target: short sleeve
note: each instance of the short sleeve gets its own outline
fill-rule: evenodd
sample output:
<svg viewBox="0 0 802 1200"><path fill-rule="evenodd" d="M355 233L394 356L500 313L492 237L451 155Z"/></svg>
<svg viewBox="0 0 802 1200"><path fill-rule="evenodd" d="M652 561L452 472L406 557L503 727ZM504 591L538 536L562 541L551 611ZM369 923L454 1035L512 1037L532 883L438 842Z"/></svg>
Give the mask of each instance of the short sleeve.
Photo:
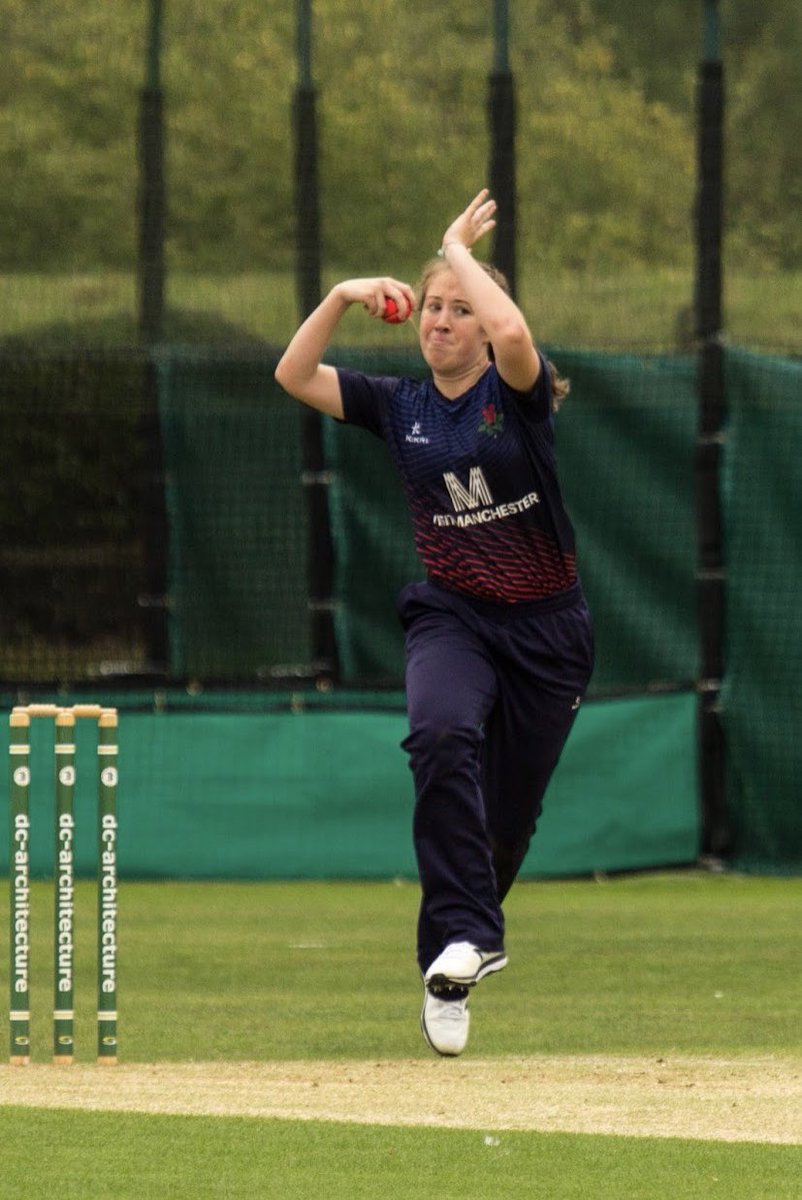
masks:
<svg viewBox="0 0 802 1200"><path fill-rule="evenodd" d="M552 417L552 386L551 373L547 363L543 356L538 352L540 363L540 371L532 389L527 392L521 392L512 388L498 375L499 385L514 401L528 421L535 423L547 420Z"/></svg>
<svg viewBox="0 0 802 1200"><path fill-rule="evenodd" d="M372 376L346 369L337 369L343 406L344 418L346 422L366 429L381 438L385 439L386 419L388 409L399 383L397 378Z"/></svg>

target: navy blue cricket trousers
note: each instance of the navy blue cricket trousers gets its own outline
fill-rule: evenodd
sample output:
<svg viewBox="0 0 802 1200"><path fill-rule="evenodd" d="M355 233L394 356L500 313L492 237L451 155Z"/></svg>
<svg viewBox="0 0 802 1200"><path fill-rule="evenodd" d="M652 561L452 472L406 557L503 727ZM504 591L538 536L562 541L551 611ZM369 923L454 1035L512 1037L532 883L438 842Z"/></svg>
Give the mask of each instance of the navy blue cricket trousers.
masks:
<svg viewBox="0 0 802 1200"><path fill-rule="evenodd" d="M406 690L410 732L403 743L415 781L414 840L422 891L418 930L418 962L423 973L449 942L468 941L489 952L503 949L504 922L501 904L520 869L541 811L544 793L561 753L593 669L593 635L590 617L579 585L548 600L513 606L473 601L427 582L408 585L400 594L399 613L406 637Z"/></svg>

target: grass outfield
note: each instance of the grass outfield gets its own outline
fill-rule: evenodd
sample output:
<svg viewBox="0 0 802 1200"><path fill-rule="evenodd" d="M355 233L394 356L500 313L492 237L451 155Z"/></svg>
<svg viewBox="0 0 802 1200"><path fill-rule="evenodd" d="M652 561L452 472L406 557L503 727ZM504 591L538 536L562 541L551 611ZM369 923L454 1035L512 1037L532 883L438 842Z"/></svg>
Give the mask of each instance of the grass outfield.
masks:
<svg viewBox="0 0 802 1200"><path fill-rule="evenodd" d="M555 346L604 350L686 351L694 283L688 269L644 267L603 276L573 271L549 272L546 299L541 281L530 271L522 270L521 301L539 341ZM131 273L104 272L64 275L0 274L0 339L47 338L68 344L129 342L135 339L136 283ZM253 272L227 276L172 274L168 283L165 340L257 339L278 345L286 344L298 321L294 282L290 273ZM799 349L802 306L802 271L753 275L735 271L726 273L724 305L727 335L731 343L781 353ZM355 311L346 317L336 336L341 344L415 346L414 328L387 327ZM416 263L407 274L414 283ZM336 281L328 272L324 287Z"/></svg>
<svg viewBox="0 0 802 1200"><path fill-rule="evenodd" d="M78 1063L72 1069L48 1067L51 892L43 883L34 888L34 1066L28 1070L0 1068L0 1121L6 1147L0 1197L46 1197L57 1183L59 1197L310 1197L411 1197L423 1192L491 1200L509 1197L737 1197L776 1200L798 1196L802 1163L802 1052L799 1034L802 882L687 873L516 886L507 903L509 968L474 992L472 1042L461 1060L438 1060L425 1049L418 1028L419 986L411 950L418 893L415 884L124 884L121 890L120 1069L92 1067L93 954L81 951L78 976ZM92 888L83 883L78 896L79 946L92 937ZM7 927L6 895L2 896L0 928Z"/></svg>

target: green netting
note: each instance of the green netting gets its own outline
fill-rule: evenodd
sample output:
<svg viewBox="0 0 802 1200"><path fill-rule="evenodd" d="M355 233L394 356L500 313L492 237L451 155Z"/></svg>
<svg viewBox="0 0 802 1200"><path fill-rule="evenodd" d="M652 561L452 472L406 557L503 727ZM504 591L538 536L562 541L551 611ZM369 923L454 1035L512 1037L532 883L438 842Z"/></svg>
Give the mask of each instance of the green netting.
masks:
<svg viewBox="0 0 802 1200"><path fill-rule="evenodd" d="M273 355L216 356L175 350L156 355L169 529L167 593L169 610L167 679L264 679L313 673L309 606L307 497L302 483L304 410L275 387ZM125 542L110 555L106 530L124 532L140 562L143 554L141 488L149 453L140 421L145 395L145 365L79 358L69 368L57 357L24 368L24 391L9 388L15 372L5 372L9 411L37 403L43 420L64 419L57 448L35 420L15 426L9 442L6 558L17 588L7 587L6 680L99 679L108 671L146 670L152 657L139 629L144 616L137 599L149 589L142 573L113 574ZM694 412L691 360L608 357L562 352L559 365L573 377L574 393L558 418L559 453L569 506L578 531L583 576L597 622L599 646L595 691L681 685L695 676L693 462ZM402 642L393 602L404 582L421 576L401 489L384 446L365 432L324 422L327 463L334 473L329 502L335 547L335 620L343 683L398 686L403 674ZM384 374L418 373L423 365L418 354L342 350L335 360ZM100 553L109 591L95 604L86 604L88 570L96 570ZM87 628L86 636L57 623L61 594ZM85 469L86 453L109 441L97 468ZM29 593L19 588L29 562L36 567ZM80 485L82 506L59 504ZM42 563L32 561L31 546L41 540ZM57 581L54 593L39 585L40 577ZM12 597L17 596L19 612L12 620ZM30 624L42 609L41 629ZM26 464L35 454L37 472Z"/></svg>
<svg viewBox="0 0 802 1200"><path fill-rule="evenodd" d="M274 359L232 360L166 354L158 363L169 519L170 673L178 677L267 679L276 674L309 673L310 651L307 569L308 528L302 477L301 408L288 400L273 381Z"/></svg>
<svg viewBox="0 0 802 1200"><path fill-rule="evenodd" d="M689 358L644 359L556 351L559 367L572 378L573 392L557 418L559 467L578 540L580 568L597 626L597 663L592 692L685 686L697 675L697 642L694 575L696 551L693 472L696 416L695 363ZM393 603L402 583L421 576L401 490L384 446L369 434L330 423L326 427L327 449L336 479L331 498L338 567L336 581L339 644L344 682L362 684L402 677L403 647ZM383 356L379 369L383 375L420 370L420 359ZM351 357L352 363L376 371L376 365Z"/></svg>
<svg viewBox="0 0 802 1200"><path fill-rule="evenodd" d="M644 358L582 354L556 351L560 368L572 379L572 393L557 417L558 460L568 508L576 529L580 570L597 630L597 661L592 687L595 693L627 688L644 689L688 683L697 677L698 649L695 586L696 536L694 460L696 430L695 363L691 358Z"/></svg>
<svg viewBox="0 0 802 1200"><path fill-rule="evenodd" d="M798 725L802 671L802 515L802 362L768 358L731 350L727 356L727 389L730 413L724 485L727 575L727 666L723 697L723 719L727 742L727 805L734 825L736 862L748 869L802 870L802 745Z"/></svg>
<svg viewBox="0 0 802 1200"><path fill-rule="evenodd" d="M67 351L50 356L17 353L2 356L0 367L0 472L4 481L0 499L0 679L24 681L81 680L111 670L142 670L150 657L148 614L138 599L149 591L146 487L149 461L145 423L147 392L145 363L139 356L112 352L97 354Z"/></svg>

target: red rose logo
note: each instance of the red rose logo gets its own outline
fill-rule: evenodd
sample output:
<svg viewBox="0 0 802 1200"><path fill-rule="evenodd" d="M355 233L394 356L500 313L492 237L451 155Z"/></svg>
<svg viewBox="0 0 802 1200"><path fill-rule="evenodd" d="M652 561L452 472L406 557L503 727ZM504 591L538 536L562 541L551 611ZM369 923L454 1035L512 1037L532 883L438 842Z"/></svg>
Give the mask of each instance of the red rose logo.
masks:
<svg viewBox="0 0 802 1200"><path fill-rule="evenodd" d="M503 430L504 422L504 414L497 411L495 404L491 402L482 409L482 421L479 427L479 432L484 433L490 436L494 436Z"/></svg>

